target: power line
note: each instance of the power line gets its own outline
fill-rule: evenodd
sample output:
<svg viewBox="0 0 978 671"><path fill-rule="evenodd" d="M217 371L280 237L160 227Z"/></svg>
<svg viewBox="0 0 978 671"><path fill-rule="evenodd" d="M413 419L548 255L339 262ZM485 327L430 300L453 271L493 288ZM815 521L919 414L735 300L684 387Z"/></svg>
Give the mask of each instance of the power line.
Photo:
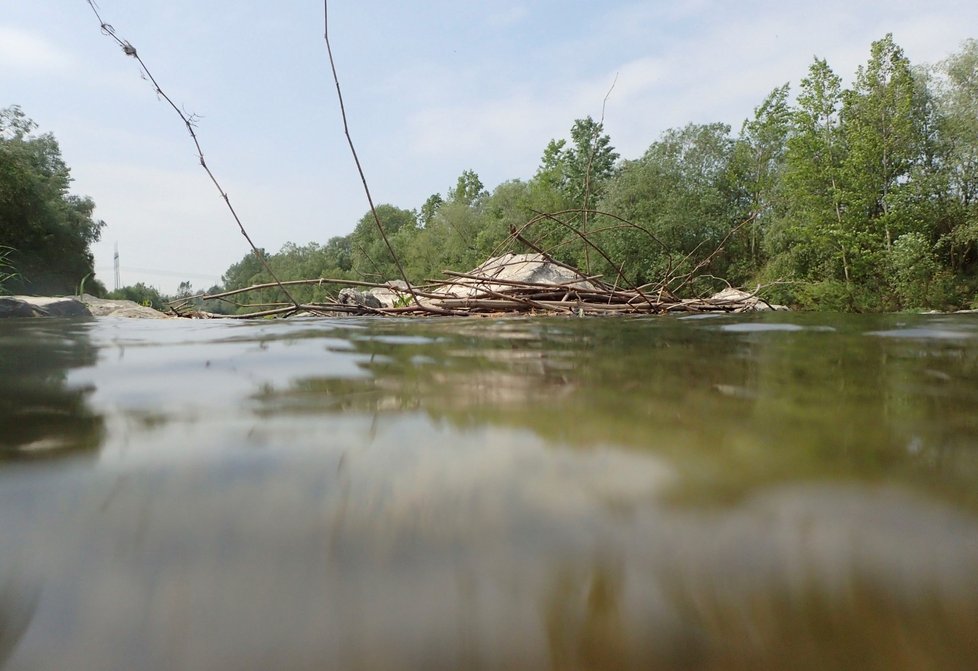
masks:
<svg viewBox="0 0 978 671"><path fill-rule="evenodd" d="M120 266L117 268L121 271L187 279L221 280L219 275L209 275L169 270L140 268L132 267ZM98 271L109 271L109 266L100 266L95 268Z"/></svg>

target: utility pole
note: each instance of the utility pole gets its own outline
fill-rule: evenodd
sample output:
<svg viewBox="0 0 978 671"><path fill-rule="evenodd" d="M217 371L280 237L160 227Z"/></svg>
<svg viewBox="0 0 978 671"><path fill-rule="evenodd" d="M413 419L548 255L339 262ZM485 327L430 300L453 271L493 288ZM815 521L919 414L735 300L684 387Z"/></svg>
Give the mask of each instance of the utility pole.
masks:
<svg viewBox="0 0 978 671"><path fill-rule="evenodd" d="M119 292L120 286L120 267L119 258L118 243L115 243L114 258L114 290Z"/></svg>

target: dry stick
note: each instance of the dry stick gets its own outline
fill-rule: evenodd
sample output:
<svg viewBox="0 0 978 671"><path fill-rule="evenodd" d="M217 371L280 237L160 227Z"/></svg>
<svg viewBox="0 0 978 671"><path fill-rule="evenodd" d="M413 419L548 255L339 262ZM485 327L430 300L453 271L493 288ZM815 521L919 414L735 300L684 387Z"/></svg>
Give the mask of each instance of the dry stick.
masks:
<svg viewBox="0 0 978 671"><path fill-rule="evenodd" d="M309 285L332 284L358 286L373 288L385 288L396 289L387 284L374 283L354 280L337 279L327 278L319 278L317 279L297 280L285 281L280 284L291 286L294 285ZM217 299L250 291L263 289L278 286L276 283L265 283L218 293L202 295L202 299Z"/></svg>
<svg viewBox="0 0 978 671"><path fill-rule="evenodd" d="M522 231L526 230L529 226L545 218L550 215L539 214L518 229L511 225L510 234L510 238L520 242L529 247L541 255L547 262L579 274L578 269L562 263L553 258L551 255L533 242L527 239L522 235ZM555 213L553 216L574 211L574 210ZM567 227L567 224L561 221L560 223ZM599 275L593 277L601 277Z"/></svg>
<svg viewBox="0 0 978 671"><path fill-rule="evenodd" d="M192 139L196 148L200 164L217 189L238 226L241 233L245 238L262 265L278 283L277 278L245 229L242 222L230 202L228 195L207 165L197 136L194 130L194 115L186 115L161 88L131 43L120 39L115 33L115 29L103 20L96 7L93 0L86 0L99 22L103 33L113 39L122 49L125 54L135 59L139 64L143 72L155 88L157 94L165 100L181 119ZM278 282L279 287L297 309L299 304L288 291Z"/></svg>
<svg viewBox="0 0 978 671"><path fill-rule="evenodd" d="M605 96L602 103L602 110L597 132L589 141L589 151L585 174L584 194L582 216L582 232L587 234L588 222L588 212L590 196L590 183L593 161L596 150L596 142L604 123L606 110L607 101L615 87L618 77L617 72L611 86ZM589 248L585 244L585 274L591 274Z"/></svg>
<svg viewBox="0 0 978 671"><path fill-rule="evenodd" d="M363 185L370 209L379 232L403 280L408 285L408 290L416 304L421 305L408 279L400 261L390 243L375 207L363 169L350 134L343 98L330 42L328 26L328 0L324 0L324 37L333 78L335 85L346 138Z"/></svg>
<svg viewBox="0 0 978 671"><path fill-rule="evenodd" d="M579 279L568 280L564 282L549 284L551 283L539 283L484 276L448 270L444 270L443 274L453 277L475 280L482 284L495 284L511 286L517 288L541 289L541 288L550 290L563 288L570 289L579 289L573 284L590 279L584 276ZM450 286L461 284L468 287L479 286L466 283L459 283L451 282Z"/></svg>
<svg viewBox="0 0 978 671"><path fill-rule="evenodd" d="M746 219L729 231L714 250L706 258L701 261L690 271L686 275L668 278L662 285L667 286L677 279L682 279L681 283L672 289L672 291L678 291L690 282L695 274L699 269L709 265L712 261L723 249L728 240L742 228L757 217L756 211ZM685 257L681 263L685 263L690 257L702 244L701 242L693 251Z"/></svg>
<svg viewBox="0 0 978 671"><path fill-rule="evenodd" d="M575 234L582 238L585 243L599 253L612 268L614 264L604 250L589 239L587 235L575 229L567 223L548 213L537 213L542 217L553 221L565 227ZM650 306L654 306L651 300L639 289L625 278L620 267L617 272L619 278L624 281L627 285L647 302Z"/></svg>
<svg viewBox="0 0 978 671"><path fill-rule="evenodd" d="M572 268L555 260L548 254L544 252L523 237L522 232L531 226L546 219L552 220L566 228L583 239L586 247L590 245L594 247L613 268L614 264L606 254L589 240L588 236L575 229L569 224L558 218L559 216L570 213L575 213L580 210L572 209L553 213L544 213L536 212L536 216L525 224L517 231L510 234L542 253L550 262L571 270L577 274L577 269ZM622 270L623 264L616 269L617 275L615 282L615 289L617 289L619 279L627 282L623 276Z"/></svg>

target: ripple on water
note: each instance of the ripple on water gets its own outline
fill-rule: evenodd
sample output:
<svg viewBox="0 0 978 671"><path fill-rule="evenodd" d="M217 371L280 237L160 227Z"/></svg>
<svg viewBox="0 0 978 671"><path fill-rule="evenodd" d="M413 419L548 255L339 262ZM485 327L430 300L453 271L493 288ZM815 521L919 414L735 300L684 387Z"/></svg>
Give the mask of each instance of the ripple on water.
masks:
<svg viewBox="0 0 978 671"><path fill-rule="evenodd" d="M722 330L727 332L744 333L771 332L771 331L784 332L793 332L805 330L805 327L796 324L782 323L737 323L733 324L725 324L719 327Z"/></svg>
<svg viewBox="0 0 978 671"><path fill-rule="evenodd" d="M866 332L867 335L889 338L895 338L925 340L961 340L975 338L977 333L970 331L966 331L946 329L922 327L910 327Z"/></svg>

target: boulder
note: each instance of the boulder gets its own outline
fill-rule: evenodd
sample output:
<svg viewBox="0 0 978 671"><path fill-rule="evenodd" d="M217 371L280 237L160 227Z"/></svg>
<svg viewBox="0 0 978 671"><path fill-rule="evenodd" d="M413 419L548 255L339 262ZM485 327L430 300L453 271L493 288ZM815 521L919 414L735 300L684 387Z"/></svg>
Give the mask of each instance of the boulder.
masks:
<svg viewBox="0 0 978 671"><path fill-rule="evenodd" d="M16 296L0 297L0 317L78 317L105 316L150 319L164 319L168 316L149 307L127 300L110 300L97 298L86 293L79 297L52 297Z"/></svg>
<svg viewBox="0 0 978 671"><path fill-rule="evenodd" d="M371 308L380 308L384 307L380 300L370 292L364 292L356 289L348 288L344 288L339 292L338 299L338 303L346 305L353 305Z"/></svg>
<svg viewBox="0 0 978 671"><path fill-rule="evenodd" d="M7 296L9 297L0 297L0 317L59 317L92 316L90 312L83 302L72 297Z"/></svg>
<svg viewBox="0 0 978 671"><path fill-rule="evenodd" d="M576 270L549 260L543 254L515 254L509 253L498 257L494 257L467 273L481 279L459 278L434 290L433 293L442 293L460 298L474 296L487 291L498 292L513 288L513 283L559 285L593 292L598 289Z"/></svg>
<svg viewBox="0 0 978 671"><path fill-rule="evenodd" d="M789 311L787 306L771 304L755 295L739 289L729 287L709 297L711 302L728 303L739 303L743 306L738 311Z"/></svg>
<svg viewBox="0 0 978 671"><path fill-rule="evenodd" d="M381 303L380 307L389 308L396 307L404 304L405 298L410 299L411 294L408 288L408 284L402 280L391 280L386 283L387 287L376 287L371 289L367 294L374 297Z"/></svg>
<svg viewBox="0 0 978 671"><path fill-rule="evenodd" d="M102 299L83 293L81 299L92 315L100 317L106 316L127 318L146 319L166 319L170 317L150 307L142 305L130 300L122 300Z"/></svg>

